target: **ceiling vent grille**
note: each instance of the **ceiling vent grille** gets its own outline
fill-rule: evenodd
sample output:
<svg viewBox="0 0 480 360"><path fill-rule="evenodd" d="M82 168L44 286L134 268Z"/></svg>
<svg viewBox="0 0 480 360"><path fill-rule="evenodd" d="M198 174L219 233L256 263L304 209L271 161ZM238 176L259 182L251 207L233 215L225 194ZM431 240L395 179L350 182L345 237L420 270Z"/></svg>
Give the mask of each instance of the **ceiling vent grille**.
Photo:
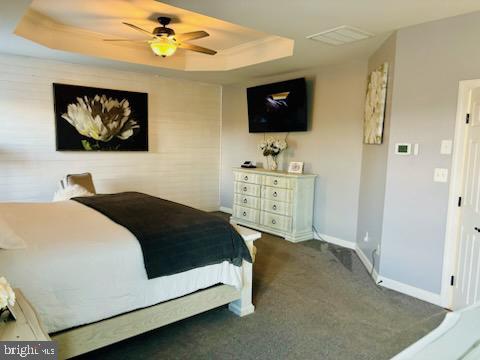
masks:
<svg viewBox="0 0 480 360"><path fill-rule="evenodd" d="M374 34L368 32L351 26L344 25L338 27L315 34L306 37L309 39L326 43L332 45L343 45L345 44L363 40L374 36Z"/></svg>

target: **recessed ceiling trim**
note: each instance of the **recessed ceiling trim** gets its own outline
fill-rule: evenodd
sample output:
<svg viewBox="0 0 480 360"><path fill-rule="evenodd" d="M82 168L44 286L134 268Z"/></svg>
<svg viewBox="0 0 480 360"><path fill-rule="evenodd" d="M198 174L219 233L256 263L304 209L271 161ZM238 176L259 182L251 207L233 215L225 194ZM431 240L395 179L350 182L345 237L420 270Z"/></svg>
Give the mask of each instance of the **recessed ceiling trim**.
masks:
<svg viewBox="0 0 480 360"><path fill-rule="evenodd" d="M342 45L350 43L367 39L375 36L374 34L364 30L351 26L345 25L337 27L314 34L307 36L307 38L312 40L326 43L330 45Z"/></svg>
<svg viewBox="0 0 480 360"><path fill-rule="evenodd" d="M197 22L206 24L211 36L200 41L197 45L219 50L215 57L184 51L177 51L174 56L166 58L155 57L148 45L143 46L133 43L107 42L102 39L118 36L113 34L109 35L97 30L108 28L123 30L122 20L130 20L117 14L117 21L109 19L108 23L115 22L116 26L105 25L105 20L98 22L98 26L91 26L84 28L71 24L68 17L61 22L56 18L49 16L56 3L52 0L42 2L34 0L32 4L39 3L44 5L44 12L38 12L31 5L15 28L15 34L49 48L86 55L174 70L193 71L226 71L288 57L293 55L294 40L274 35L263 33L231 23L194 13L188 13L190 22L184 21L180 22L184 27L197 29ZM86 11L87 5L96 0L72 0L69 4L71 12L80 11ZM187 13L187 11L160 3L155 3L155 13L164 14L168 10L176 9L179 14ZM216 41L227 45L223 48L217 48L209 45L208 41ZM148 0L131 0L133 5L140 5ZM243 38L243 43L227 46L230 38L234 43ZM123 0L110 0L117 3ZM97 19L89 13L92 19Z"/></svg>

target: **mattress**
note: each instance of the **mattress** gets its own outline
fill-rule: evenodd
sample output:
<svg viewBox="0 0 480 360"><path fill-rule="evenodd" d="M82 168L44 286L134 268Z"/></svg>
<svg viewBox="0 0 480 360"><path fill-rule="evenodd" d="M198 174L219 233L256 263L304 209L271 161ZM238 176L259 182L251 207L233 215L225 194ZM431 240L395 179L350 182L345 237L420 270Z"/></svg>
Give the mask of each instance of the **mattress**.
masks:
<svg viewBox="0 0 480 360"><path fill-rule="evenodd" d="M0 203L0 212L19 235L24 238L27 248L18 250L0 250L0 276L5 276L14 287L20 288L35 308L47 331L51 333L97 321L130 311L149 306L194 292L220 283L233 286L240 289L242 285L241 268L226 262L202 267L176 274L148 280L139 243L129 231L94 210L74 201L65 201L53 203Z"/></svg>

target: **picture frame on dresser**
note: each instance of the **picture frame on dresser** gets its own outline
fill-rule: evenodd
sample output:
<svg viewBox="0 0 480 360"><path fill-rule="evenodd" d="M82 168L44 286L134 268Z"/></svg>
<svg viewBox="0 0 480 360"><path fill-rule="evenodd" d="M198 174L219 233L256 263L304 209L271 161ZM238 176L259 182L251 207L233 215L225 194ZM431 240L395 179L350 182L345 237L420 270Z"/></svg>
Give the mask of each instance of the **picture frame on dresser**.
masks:
<svg viewBox="0 0 480 360"><path fill-rule="evenodd" d="M274 171L263 169L256 169L234 168L234 190L233 209L231 219L232 224L238 224L282 237L291 242L298 242L313 239L313 219L314 185L316 175L310 174L298 174L281 171Z"/></svg>
<svg viewBox="0 0 480 360"><path fill-rule="evenodd" d="M294 161L296 162L290 162L289 165L288 169L288 173L302 174L303 172L304 163L302 162L298 162Z"/></svg>

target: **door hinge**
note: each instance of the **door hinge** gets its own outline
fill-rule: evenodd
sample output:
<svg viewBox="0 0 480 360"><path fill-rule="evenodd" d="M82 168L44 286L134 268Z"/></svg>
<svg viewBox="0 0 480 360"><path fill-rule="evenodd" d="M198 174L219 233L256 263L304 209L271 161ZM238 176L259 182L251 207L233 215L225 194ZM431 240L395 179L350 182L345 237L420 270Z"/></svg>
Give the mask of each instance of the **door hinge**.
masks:
<svg viewBox="0 0 480 360"><path fill-rule="evenodd" d="M454 275L451 276L450 285L453 286L454 286L455 280L455 279Z"/></svg>
<svg viewBox="0 0 480 360"><path fill-rule="evenodd" d="M470 115L468 112L466 115L466 124L469 124L470 120Z"/></svg>
<svg viewBox="0 0 480 360"><path fill-rule="evenodd" d="M461 207L462 203L462 197L459 197L458 200L458 207Z"/></svg>

